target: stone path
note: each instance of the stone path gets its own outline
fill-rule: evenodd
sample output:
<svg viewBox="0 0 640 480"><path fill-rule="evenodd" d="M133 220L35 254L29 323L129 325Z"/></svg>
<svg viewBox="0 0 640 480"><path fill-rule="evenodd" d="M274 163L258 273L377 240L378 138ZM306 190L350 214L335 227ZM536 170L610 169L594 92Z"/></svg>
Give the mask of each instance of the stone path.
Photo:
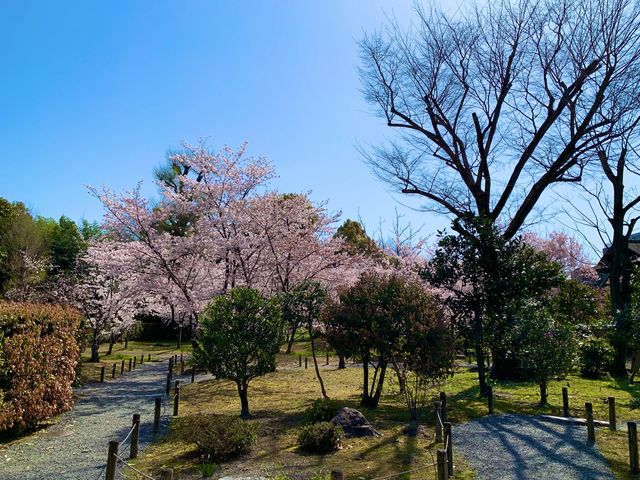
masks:
<svg viewBox="0 0 640 480"><path fill-rule="evenodd" d="M90 384L77 390L76 404L73 410L64 414L58 423L8 447L0 448L0 480L94 480L104 477L103 468L106 461L108 442L112 440L122 440L130 430L133 412L141 414L140 449L154 439L153 424L154 398L160 395L163 399L163 414L160 434L165 430L172 412L172 404L167 404L165 396L167 361L147 363L117 379L103 384ZM120 451L123 458L128 457L128 447Z"/></svg>
<svg viewBox="0 0 640 480"><path fill-rule="evenodd" d="M535 480L552 479L577 480L614 479L606 461L594 445L587 442L586 427L548 422L536 416L502 415L495 415L481 418L462 425L454 425L452 435L456 449L463 454L466 461L475 469L478 480Z"/></svg>

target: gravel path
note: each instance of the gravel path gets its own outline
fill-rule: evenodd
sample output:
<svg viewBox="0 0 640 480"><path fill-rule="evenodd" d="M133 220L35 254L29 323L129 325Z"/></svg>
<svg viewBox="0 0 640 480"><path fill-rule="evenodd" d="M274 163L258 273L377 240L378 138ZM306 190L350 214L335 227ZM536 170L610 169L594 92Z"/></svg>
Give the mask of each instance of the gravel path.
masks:
<svg viewBox="0 0 640 480"><path fill-rule="evenodd" d="M535 416L503 415L493 415L461 425L454 425L452 434L456 449L461 452L468 463L476 470L478 480L532 480L553 479L574 480L614 479L606 461L594 445L588 443L585 426L565 425L546 422Z"/></svg>
<svg viewBox="0 0 640 480"><path fill-rule="evenodd" d="M58 423L6 448L0 448L0 480L94 480L104 477L103 469L106 459L109 440L122 440L130 430L133 413L141 413L140 450L154 439L153 426L154 397L162 396L164 408L166 401L165 393L167 361L147 363L118 379L101 384L90 384L75 391L77 398L73 410L64 414ZM166 427L172 410L172 405L166 405L162 421L161 434ZM128 457L128 446L120 450L120 455L124 458Z"/></svg>

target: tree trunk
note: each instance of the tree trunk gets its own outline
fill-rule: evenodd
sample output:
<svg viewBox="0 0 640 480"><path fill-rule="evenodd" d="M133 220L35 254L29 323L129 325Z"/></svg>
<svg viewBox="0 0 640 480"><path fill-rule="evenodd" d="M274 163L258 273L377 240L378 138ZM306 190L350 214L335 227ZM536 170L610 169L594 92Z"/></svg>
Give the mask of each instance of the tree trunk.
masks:
<svg viewBox="0 0 640 480"><path fill-rule="evenodd" d="M369 352L367 352L362 356L363 368L363 392L361 402L360 404L367 407L370 400L369 393Z"/></svg>
<svg viewBox="0 0 640 480"><path fill-rule="evenodd" d="M638 372L640 368L640 352L635 352L633 355L631 370L629 376L629 384L633 384L634 382L635 377Z"/></svg>
<svg viewBox="0 0 640 480"><path fill-rule="evenodd" d="M343 355L339 355L339 362L338 369L345 369L346 367L346 363L345 358Z"/></svg>
<svg viewBox="0 0 640 480"><path fill-rule="evenodd" d="M99 362L99 337L98 332L94 330L93 334L93 338L91 348L91 362Z"/></svg>
<svg viewBox="0 0 640 480"><path fill-rule="evenodd" d="M378 381L374 395L372 399L372 408L378 408L380 398L382 393L386 372L387 362L381 360L379 365L380 371Z"/></svg>
<svg viewBox="0 0 640 480"><path fill-rule="evenodd" d="M477 309L474 313L474 333L476 362L477 364L480 393L482 395L487 393L486 376L485 359L483 342L482 323L482 317L480 312Z"/></svg>
<svg viewBox="0 0 640 480"><path fill-rule="evenodd" d="M115 341L114 335L112 332L110 336L109 347L107 355L111 355Z"/></svg>
<svg viewBox="0 0 640 480"><path fill-rule="evenodd" d="M297 324L292 330L290 336L290 338L288 339L286 352L287 354L291 353L293 344L295 340L295 336L297 332Z"/></svg>
<svg viewBox="0 0 640 480"><path fill-rule="evenodd" d="M245 381L241 383L237 383L237 387L239 395L241 402L241 418L250 418L249 404L248 399L248 385Z"/></svg>
<svg viewBox="0 0 640 480"><path fill-rule="evenodd" d="M546 381L542 381L539 385L540 393L540 405L542 406L547 404L548 400L547 383Z"/></svg>
<svg viewBox="0 0 640 480"><path fill-rule="evenodd" d="M180 349L182 348L182 337L183 327L180 325L178 329L178 337L177 348Z"/></svg>
<svg viewBox="0 0 640 480"><path fill-rule="evenodd" d="M308 329L310 337L310 341L315 371L318 380L321 388L321 392L324 399L328 399L329 398L326 392L325 388L320 372L318 365L316 353L315 349L314 338L312 331L311 324L309 324Z"/></svg>

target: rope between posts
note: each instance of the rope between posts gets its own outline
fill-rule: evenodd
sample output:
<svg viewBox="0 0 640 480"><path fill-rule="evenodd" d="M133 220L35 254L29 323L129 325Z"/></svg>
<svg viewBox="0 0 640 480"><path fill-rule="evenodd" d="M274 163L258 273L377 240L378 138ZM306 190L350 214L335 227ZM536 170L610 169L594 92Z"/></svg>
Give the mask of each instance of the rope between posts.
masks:
<svg viewBox="0 0 640 480"><path fill-rule="evenodd" d="M434 462L434 463L426 465L413 469L388 475L379 477L375 477L370 480L383 480L407 474L412 473L430 468L431 468L437 465L437 462Z"/></svg>
<svg viewBox="0 0 640 480"><path fill-rule="evenodd" d="M137 469L133 466L128 463L123 459L117 455L115 455L116 459L120 461L126 467L127 467L143 477L147 479L154 480L156 480L154 478Z"/></svg>

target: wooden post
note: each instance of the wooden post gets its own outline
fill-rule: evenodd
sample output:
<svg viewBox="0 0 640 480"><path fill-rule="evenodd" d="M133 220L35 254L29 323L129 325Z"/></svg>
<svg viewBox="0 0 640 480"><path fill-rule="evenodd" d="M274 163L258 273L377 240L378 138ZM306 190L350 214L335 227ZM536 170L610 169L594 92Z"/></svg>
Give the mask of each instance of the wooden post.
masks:
<svg viewBox="0 0 640 480"><path fill-rule="evenodd" d="M104 383L105 370L105 366L103 365L101 368L100 379L100 383Z"/></svg>
<svg viewBox="0 0 640 480"><path fill-rule="evenodd" d="M448 480L447 452L448 451L441 449L437 449L437 480Z"/></svg>
<svg viewBox="0 0 640 480"><path fill-rule="evenodd" d="M308 367L308 359L309 358L305 357L305 363L304 361L305 365L305 369L309 368Z"/></svg>
<svg viewBox="0 0 640 480"><path fill-rule="evenodd" d="M616 412L615 397L610 396L609 398L608 396L609 416L609 428L611 431L615 431L617 427L616 423Z"/></svg>
<svg viewBox="0 0 640 480"><path fill-rule="evenodd" d="M166 394L169 395L171 387L171 383L172 377L171 372L168 372L167 374L166 387Z"/></svg>
<svg viewBox="0 0 640 480"><path fill-rule="evenodd" d="M435 426L435 435L436 435L435 439L436 443L442 443L443 439L443 426L440 418L441 404L439 400L434 402Z"/></svg>
<svg viewBox="0 0 640 480"><path fill-rule="evenodd" d="M170 469L162 469L161 472L161 480L173 480L173 470L169 468Z"/></svg>
<svg viewBox="0 0 640 480"><path fill-rule="evenodd" d="M151 356L149 353L148 356L147 361L150 362L151 360Z"/></svg>
<svg viewBox="0 0 640 480"><path fill-rule="evenodd" d="M106 470L105 480L115 480L116 468L117 464L117 460L116 456L118 453L119 441L110 441L109 443Z"/></svg>
<svg viewBox="0 0 640 480"><path fill-rule="evenodd" d="M128 349L128 339L126 339L125 342L125 349Z"/></svg>
<svg viewBox="0 0 640 480"><path fill-rule="evenodd" d="M130 357L128 367L128 371L130 372L132 368L132 360Z"/></svg>
<svg viewBox="0 0 640 480"><path fill-rule="evenodd" d="M330 358L329 351L327 351L326 354L326 365L328 366L330 363Z"/></svg>
<svg viewBox="0 0 640 480"><path fill-rule="evenodd" d="M562 388L563 408L563 415L566 417L570 417L569 406L568 388L564 387Z"/></svg>
<svg viewBox="0 0 640 480"><path fill-rule="evenodd" d="M112 378L115 378L116 374L116 364L114 363L112 367Z"/></svg>
<svg viewBox="0 0 640 480"><path fill-rule="evenodd" d="M125 366L125 362L126 361L122 360L121 365L121 369L120 374L122 375L124 372Z"/></svg>
<svg viewBox="0 0 640 480"><path fill-rule="evenodd" d="M168 365L169 372L172 372L173 370L173 358L172 356L169 360L169 367Z"/></svg>
<svg viewBox="0 0 640 480"><path fill-rule="evenodd" d="M136 368L137 360L137 356L134 356L133 359L133 366L134 370Z"/></svg>
<svg viewBox="0 0 640 480"><path fill-rule="evenodd" d="M595 441L595 430L594 425L593 410L592 403L587 402L586 404L585 402L586 418L587 423L588 441Z"/></svg>
<svg viewBox="0 0 640 480"><path fill-rule="evenodd" d="M488 412L491 416L494 412L494 400L493 387L489 385L487 392L488 410Z"/></svg>
<svg viewBox="0 0 640 480"><path fill-rule="evenodd" d="M174 399L173 416L178 416L179 410L180 390L180 386L179 388L178 382L176 382L176 386L174 392Z"/></svg>
<svg viewBox="0 0 640 480"><path fill-rule="evenodd" d="M640 471L638 449L637 426L636 422L627 422L628 432L629 455L630 465L631 472L636 473Z"/></svg>
<svg viewBox="0 0 640 480"><path fill-rule="evenodd" d="M183 355L181 352L180 357L180 361L182 364L183 360Z"/></svg>
<svg viewBox="0 0 640 480"><path fill-rule="evenodd" d="M158 433L159 429L160 420L161 412L161 404L162 400L161 397L155 397L154 417L153 426L153 431Z"/></svg>
<svg viewBox="0 0 640 480"><path fill-rule="evenodd" d="M441 420L443 423L447 421L447 397L445 392L440 392L441 412Z"/></svg>
<svg viewBox="0 0 640 480"><path fill-rule="evenodd" d="M196 367L195 363L192 363L191 378L191 383L194 383L195 379Z"/></svg>
<svg viewBox="0 0 640 480"><path fill-rule="evenodd" d="M140 414L133 414L132 423L132 429L130 449L130 458L133 459L137 458L138 453L139 439Z"/></svg>
<svg viewBox="0 0 640 480"><path fill-rule="evenodd" d="M144 354L141 354L140 363L141 366L144 362Z"/></svg>
<svg viewBox="0 0 640 480"><path fill-rule="evenodd" d="M452 438L451 431L452 431L450 422L443 422L445 435L445 443L446 447L447 459L448 475L453 477L453 461Z"/></svg>
<svg viewBox="0 0 640 480"><path fill-rule="evenodd" d="M331 480L343 480L343 473L342 471L338 469L335 469L331 471Z"/></svg>
<svg viewBox="0 0 640 480"><path fill-rule="evenodd" d="M302 357L303 356L299 355L299 367L303 366L302 365Z"/></svg>
<svg viewBox="0 0 640 480"><path fill-rule="evenodd" d="M180 364L180 372L181 374L184 373L184 363L181 357Z"/></svg>

